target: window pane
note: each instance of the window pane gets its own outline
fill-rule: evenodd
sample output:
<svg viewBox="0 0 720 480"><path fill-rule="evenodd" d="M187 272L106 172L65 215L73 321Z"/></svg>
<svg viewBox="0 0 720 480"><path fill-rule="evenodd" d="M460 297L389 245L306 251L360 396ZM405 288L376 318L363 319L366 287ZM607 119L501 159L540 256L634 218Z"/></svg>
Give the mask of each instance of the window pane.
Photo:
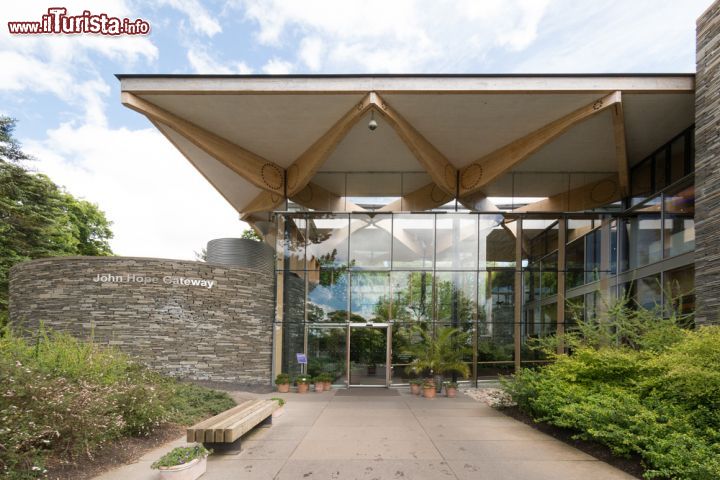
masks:
<svg viewBox="0 0 720 480"><path fill-rule="evenodd" d="M660 260L662 255L660 224L660 199L657 197L651 200L624 222L625 231L624 232L629 260L629 268L636 268Z"/></svg>
<svg viewBox="0 0 720 480"><path fill-rule="evenodd" d="M436 246L436 270L472 270L477 269L478 239L477 215L470 215L452 214L450 215L439 215L437 219Z"/></svg>
<svg viewBox="0 0 720 480"><path fill-rule="evenodd" d="M673 194L665 196L665 226L664 230L665 242L665 257L670 257L695 250L695 243L694 214L695 213L694 202L695 197L693 185Z"/></svg>
<svg viewBox="0 0 720 480"><path fill-rule="evenodd" d="M685 176L685 137L681 136L674 141L671 145L671 179L671 183L679 180Z"/></svg>
<svg viewBox="0 0 720 480"><path fill-rule="evenodd" d="M675 270L669 271L664 274L665 283L666 305L680 315L691 315L695 310L694 277L694 267L690 266Z"/></svg>
<svg viewBox="0 0 720 480"><path fill-rule="evenodd" d="M308 322L320 322L343 323L347 322L349 275L347 267L327 267L323 266L319 270L307 272L308 278ZM288 294L294 295L293 291Z"/></svg>
<svg viewBox="0 0 720 480"><path fill-rule="evenodd" d="M351 322L385 322L389 319L390 299L390 277L389 272L352 272L351 279Z"/></svg>
<svg viewBox="0 0 720 480"><path fill-rule="evenodd" d="M390 318L397 322L415 322L432 320L433 290L433 276L431 272L391 272L392 304L392 309Z"/></svg>
<svg viewBox="0 0 720 480"><path fill-rule="evenodd" d="M392 222L392 214L363 214L361 215L352 215L350 222L350 267L356 269L390 269L392 238L391 234Z"/></svg>
<svg viewBox="0 0 720 480"><path fill-rule="evenodd" d="M395 214L393 218L393 250L392 261L394 269L432 269L434 248L434 214Z"/></svg>
<svg viewBox="0 0 720 480"><path fill-rule="evenodd" d="M437 272L435 291L436 289L437 320L452 324L461 325L474 322L476 307L476 280L477 274L474 272Z"/></svg>
<svg viewBox="0 0 720 480"><path fill-rule="evenodd" d="M515 263L515 247L516 239L515 235L517 222L509 222L503 226L502 223L503 219L499 216L481 215L479 218L480 226L479 231L480 270L492 267L514 267Z"/></svg>
<svg viewBox="0 0 720 480"><path fill-rule="evenodd" d="M347 266L348 258L349 220L347 215L338 215L334 216L312 216L308 218L307 266L308 270L318 270L322 268L336 268Z"/></svg>
<svg viewBox="0 0 720 480"><path fill-rule="evenodd" d="M643 278L636 281L635 286L634 298L638 306L651 310L660 305L661 299L661 288L659 275L655 275Z"/></svg>

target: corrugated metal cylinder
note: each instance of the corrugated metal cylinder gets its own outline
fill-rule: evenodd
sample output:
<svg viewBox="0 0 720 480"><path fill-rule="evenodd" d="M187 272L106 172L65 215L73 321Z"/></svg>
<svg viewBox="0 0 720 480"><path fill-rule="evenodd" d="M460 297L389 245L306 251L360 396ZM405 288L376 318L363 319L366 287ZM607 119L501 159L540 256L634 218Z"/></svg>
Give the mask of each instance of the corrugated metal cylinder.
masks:
<svg viewBox="0 0 720 480"><path fill-rule="evenodd" d="M272 272L274 267L274 252L272 248L263 242L239 238L222 238L209 241L207 245L207 262L242 267L258 269L263 271Z"/></svg>

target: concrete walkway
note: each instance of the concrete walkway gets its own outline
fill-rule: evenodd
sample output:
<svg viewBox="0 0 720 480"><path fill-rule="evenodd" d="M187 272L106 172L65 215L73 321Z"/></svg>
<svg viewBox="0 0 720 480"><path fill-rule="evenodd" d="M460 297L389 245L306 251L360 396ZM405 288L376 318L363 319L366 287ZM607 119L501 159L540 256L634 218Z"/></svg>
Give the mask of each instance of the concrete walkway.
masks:
<svg viewBox="0 0 720 480"><path fill-rule="evenodd" d="M635 478L615 468L467 397L426 399L413 396L402 390L398 396L338 395L334 392L280 395L288 399L283 416L275 418L272 427L256 429L243 437L242 452L236 456L211 455L203 480L262 479L355 479L376 480L385 479L438 480L443 479L504 480L517 479L558 480L565 479L606 480ZM156 479L156 473L148 468L152 462L172 447L185 444L183 438L146 455L137 463L125 466L98 477L103 480ZM239 394L246 398L279 396Z"/></svg>

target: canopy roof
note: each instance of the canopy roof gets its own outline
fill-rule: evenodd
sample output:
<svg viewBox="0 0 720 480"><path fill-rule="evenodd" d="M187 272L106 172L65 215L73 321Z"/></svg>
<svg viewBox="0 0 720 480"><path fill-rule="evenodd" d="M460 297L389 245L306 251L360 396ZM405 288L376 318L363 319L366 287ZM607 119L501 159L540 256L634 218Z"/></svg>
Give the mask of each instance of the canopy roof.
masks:
<svg viewBox="0 0 720 480"><path fill-rule="evenodd" d="M315 76L120 75L123 104L145 115L237 210L249 218L281 207L286 197L305 207L322 211L361 210L356 197L387 197L392 201L382 210L413 211L433 209L455 198L471 210L493 209L486 197L539 197L548 199L523 207L527 211L580 211L615 201L628 192L628 169L694 122L694 74L607 75L337 75ZM371 117L379 124L374 132L367 127Z"/></svg>

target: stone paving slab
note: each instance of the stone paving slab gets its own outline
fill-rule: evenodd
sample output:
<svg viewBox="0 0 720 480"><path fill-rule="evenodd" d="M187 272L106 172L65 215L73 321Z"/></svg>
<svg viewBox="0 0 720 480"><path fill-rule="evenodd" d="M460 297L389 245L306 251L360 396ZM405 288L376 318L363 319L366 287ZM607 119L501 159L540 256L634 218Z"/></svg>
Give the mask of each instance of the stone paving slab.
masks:
<svg viewBox="0 0 720 480"><path fill-rule="evenodd" d="M462 480L609 480L634 478L619 470L468 397L426 399L410 395L407 390L400 390L400 395L389 397L367 396L336 396L335 392L299 394L235 394L235 398L268 398L278 396L286 399L285 414L274 419L272 427L255 429L242 438L242 451L236 455L212 455L208 461L208 470L201 480L292 480L296 479L439 480L447 479ZM100 480L154 480L159 477L149 467L152 462L175 446L186 444L183 437L147 454L139 461L96 477Z"/></svg>

